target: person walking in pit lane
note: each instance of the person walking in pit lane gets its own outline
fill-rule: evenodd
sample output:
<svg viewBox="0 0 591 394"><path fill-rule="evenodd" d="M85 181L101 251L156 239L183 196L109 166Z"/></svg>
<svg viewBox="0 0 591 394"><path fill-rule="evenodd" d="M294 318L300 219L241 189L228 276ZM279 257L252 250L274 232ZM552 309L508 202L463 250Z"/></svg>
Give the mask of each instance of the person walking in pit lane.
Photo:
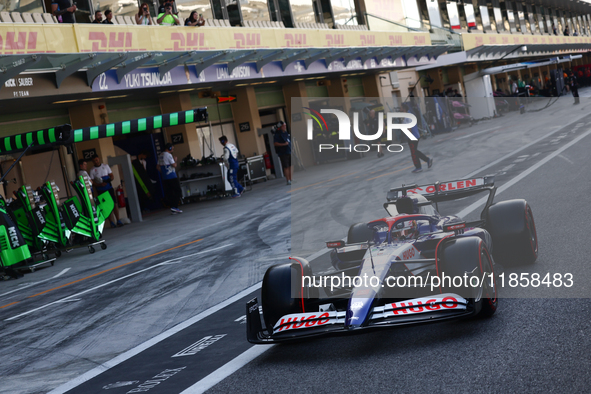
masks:
<svg viewBox="0 0 591 394"><path fill-rule="evenodd" d="M415 141L409 139L408 142L409 148L411 152L411 155L415 169L411 172L413 173L423 172L422 171L421 159L422 160L427 163L429 169L433 163L433 159L425 155L425 154L418 150L418 145L420 138L420 133L417 126L415 124L410 130L417 140ZM411 106L405 102L402 107L405 111L414 115ZM408 123L411 119L406 118Z"/></svg>
<svg viewBox="0 0 591 394"><path fill-rule="evenodd" d="M574 74L572 70L569 71L569 76L567 80L567 83L570 88L571 91L574 98L574 105L576 105L580 104L580 100L578 91L579 85L576 75Z"/></svg>
<svg viewBox="0 0 591 394"><path fill-rule="evenodd" d="M165 151L160 154L159 157L157 168L161 174L163 181L167 203L170 207L171 212L174 214L182 213L182 211L177 207L182 196L180 185L175 169L177 165L176 158L172 156L175 147L170 143L165 144Z"/></svg>
<svg viewBox="0 0 591 394"><path fill-rule="evenodd" d="M234 192L231 198L236 198L241 196L244 191L243 186L238 182L237 175L239 167L239 164L237 159L239 151L234 144L228 142L227 136L221 136L219 139L220 143L224 146L223 151L223 158L225 166L228 168L228 179L232 187Z"/></svg>
<svg viewBox="0 0 591 394"><path fill-rule="evenodd" d="M286 185L291 185L292 181L291 146L291 139L290 135L287 131L287 126L285 122L279 121L275 127L274 140L274 145L276 154L278 155L282 166L283 172L287 182Z"/></svg>

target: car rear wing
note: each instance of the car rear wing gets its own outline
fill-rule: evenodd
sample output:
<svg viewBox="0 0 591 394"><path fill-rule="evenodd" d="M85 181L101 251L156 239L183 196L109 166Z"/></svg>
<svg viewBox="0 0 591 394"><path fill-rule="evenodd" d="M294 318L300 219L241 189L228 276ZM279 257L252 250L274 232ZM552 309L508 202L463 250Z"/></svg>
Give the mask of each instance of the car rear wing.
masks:
<svg viewBox="0 0 591 394"><path fill-rule="evenodd" d="M387 211L390 204L396 204L396 201L410 193L420 194L430 201L436 203L459 199L467 197L483 192L489 191L489 197L483 211L483 215L492 204L496 190L494 183L494 176L485 176L487 177L470 178L458 180L442 182L438 181L434 183L420 186L416 184L408 185L404 185L399 188L393 188L387 194L387 201L384 205Z"/></svg>

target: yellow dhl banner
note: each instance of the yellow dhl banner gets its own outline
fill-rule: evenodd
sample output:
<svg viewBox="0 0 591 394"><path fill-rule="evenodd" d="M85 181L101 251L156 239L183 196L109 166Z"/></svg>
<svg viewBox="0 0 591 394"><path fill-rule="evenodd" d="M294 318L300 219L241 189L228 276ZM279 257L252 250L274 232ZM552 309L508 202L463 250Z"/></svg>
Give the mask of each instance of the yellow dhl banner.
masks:
<svg viewBox="0 0 591 394"><path fill-rule="evenodd" d="M560 44L583 43L591 43L591 37L583 37L579 36L575 37L567 36L553 36L505 34L478 34L471 33L467 34L462 34L463 49L466 51L483 45L511 45L544 44Z"/></svg>
<svg viewBox="0 0 591 394"><path fill-rule="evenodd" d="M12 24L2 23L0 26L0 54L48 53L73 53L78 52L78 48L72 27L72 25L38 25Z"/></svg>
<svg viewBox="0 0 591 394"><path fill-rule="evenodd" d="M134 51L181 51L235 49L331 47L406 46L422 46L431 45L429 33L412 33L294 29L267 29L204 27L120 26L93 24L30 25L26 24L0 24L0 54L35 53L119 52Z"/></svg>

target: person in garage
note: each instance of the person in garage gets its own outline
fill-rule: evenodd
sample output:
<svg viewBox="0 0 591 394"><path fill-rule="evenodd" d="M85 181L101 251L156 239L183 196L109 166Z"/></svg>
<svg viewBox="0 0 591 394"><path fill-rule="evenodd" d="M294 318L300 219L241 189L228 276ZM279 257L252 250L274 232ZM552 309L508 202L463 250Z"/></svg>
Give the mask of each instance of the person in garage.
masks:
<svg viewBox="0 0 591 394"><path fill-rule="evenodd" d="M223 159L225 164L228 169L228 179L233 189L233 193L232 198L237 198L241 196L244 191L243 186L238 182L237 175L239 167L239 163L237 158L239 152L235 145L228 142L227 136L221 136L219 139L220 143L224 146L223 151Z"/></svg>

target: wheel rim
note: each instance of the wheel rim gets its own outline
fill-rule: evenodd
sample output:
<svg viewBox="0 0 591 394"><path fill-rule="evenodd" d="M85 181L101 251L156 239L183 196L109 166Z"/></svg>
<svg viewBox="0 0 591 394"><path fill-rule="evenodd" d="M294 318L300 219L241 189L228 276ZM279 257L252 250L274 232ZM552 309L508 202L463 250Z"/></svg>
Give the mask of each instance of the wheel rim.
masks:
<svg viewBox="0 0 591 394"><path fill-rule="evenodd" d="M483 293L482 298L490 300L491 304L496 306L497 300L497 290L496 279L492 265L490 257L484 248L481 253L481 261L483 262L483 266L486 270L484 275L485 279L482 285ZM491 284L490 275L493 274L493 279Z"/></svg>
<svg viewBox="0 0 591 394"><path fill-rule="evenodd" d="M530 235L530 242L532 250L535 256L537 256L538 252L537 231L536 233L535 223L533 217L533 215L529 206L527 206L526 211L526 224L528 228Z"/></svg>

